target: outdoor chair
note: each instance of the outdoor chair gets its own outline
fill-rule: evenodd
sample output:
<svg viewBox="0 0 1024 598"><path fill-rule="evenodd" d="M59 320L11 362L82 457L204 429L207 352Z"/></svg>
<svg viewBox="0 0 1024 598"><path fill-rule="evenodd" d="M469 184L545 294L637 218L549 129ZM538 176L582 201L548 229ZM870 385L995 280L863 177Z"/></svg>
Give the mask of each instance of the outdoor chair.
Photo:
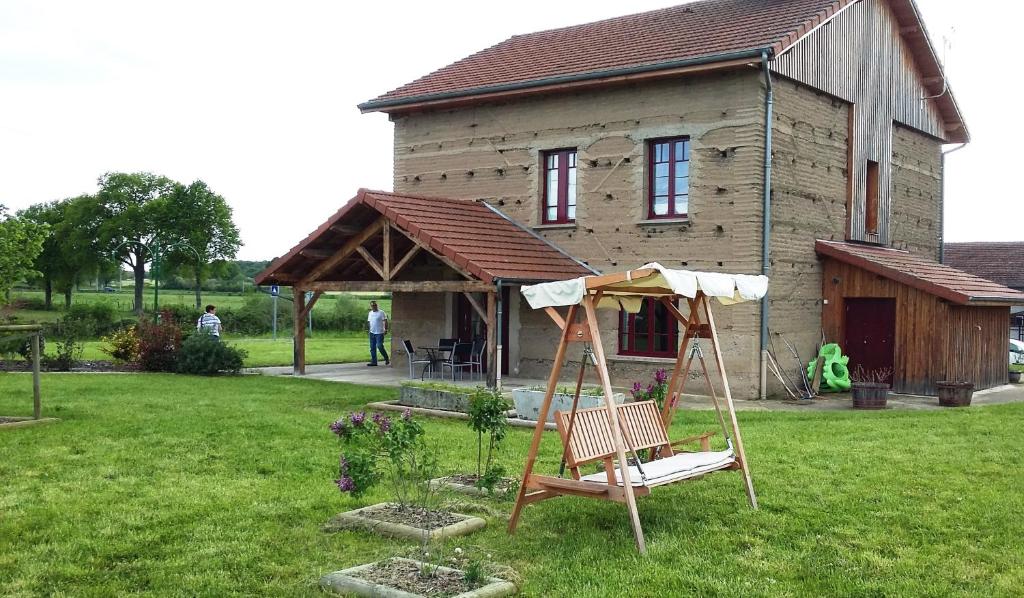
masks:
<svg viewBox="0 0 1024 598"><path fill-rule="evenodd" d="M414 369L416 364L424 364L423 370L421 372L421 379L423 379L426 370L432 366L432 361L427 358L422 358L418 357L410 340L408 339L403 339L403 345L408 357L409 373L409 379L415 379Z"/></svg>
<svg viewBox="0 0 1024 598"><path fill-rule="evenodd" d="M444 349L449 349L458 343L459 339L453 338L441 338L438 342L438 347Z"/></svg>
<svg viewBox="0 0 1024 598"><path fill-rule="evenodd" d="M451 380L455 381L455 371L459 369L460 381L462 378L462 372L467 369L471 371L472 366L469 360L472 347L471 343L456 343L453 347L447 359L441 363L442 371L442 379L446 369L451 369Z"/></svg>
<svg viewBox="0 0 1024 598"><path fill-rule="evenodd" d="M473 379L474 369L479 372L482 378L483 374L482 367L482 357L485 346L485 340L481 338L477 338L473 342L469 358L471 380Z"/></svg>

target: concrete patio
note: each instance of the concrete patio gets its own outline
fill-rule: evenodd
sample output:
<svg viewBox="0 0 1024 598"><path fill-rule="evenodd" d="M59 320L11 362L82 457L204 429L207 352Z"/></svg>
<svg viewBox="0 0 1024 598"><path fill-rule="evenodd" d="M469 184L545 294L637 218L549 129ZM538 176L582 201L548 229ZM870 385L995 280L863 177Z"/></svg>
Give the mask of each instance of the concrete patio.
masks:
<svg viewBox="0 0 1024 598"><path fill-rule="evenodd" d="M369 367L361 362L344 364L306 365L305 378L373 386L398 387L404 381L408 380L408 370L398 367L387 366ZM849 393L839 393L808 401L756 400L734 397L734 403L737 410L751 411L852 410ZM975 407L1024 401L1024 384L999 386L974 393L971 406ZM888 409L919 410L940 409L936 397L898 394L892 393L888 399ZM708 397L700 395L684 395L680 403L680 409L701 410L713 408ZM502 388L507 394L510 389L526 386L544 386L545 380L510 377L502 378ZM292 366L255 368L247 371L272 376L292 376ZM484 383L480 378L459 380L457 375L454 384L470 388ZM428 381L452 383L449 379L427 378ZM593 377L589 377L586 383L589 387L597 384ZM574 380L562 380L559 385L574 385ZM629 393L627 388L615 388L620 391Z"/></svg>

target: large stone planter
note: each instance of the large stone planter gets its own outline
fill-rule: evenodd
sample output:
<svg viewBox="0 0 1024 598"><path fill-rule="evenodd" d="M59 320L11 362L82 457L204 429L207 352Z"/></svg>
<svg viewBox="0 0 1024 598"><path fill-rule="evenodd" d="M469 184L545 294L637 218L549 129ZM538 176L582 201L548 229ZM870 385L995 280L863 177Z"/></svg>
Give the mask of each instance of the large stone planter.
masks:
<svg viewBox="0 0 1024 598"><path fill-rule="evenodd" d="M545 394L544 390L531 390L526 388L512 389L513 404L518 418L536 421L539 417L541 407ZM557 410L567 412L571 410L573 401L573 395L557 393L552 397L552 403L547 416L547 422L551 423L555 421L554 414ZM578 409L582 409L604 405L604 396L581 395L578 404ZM625 395L621 393L614 393L613 397L616 403L620 404L625 401Z"/></svg>
<svg viewBox="0 0 1024 598"><path fill-rule="evenodd" d="M399 405L464 413L468 411L469 392L454 392L443 390L424 388L408 385L403 385L400 390Z"/></svg>
<svg viewBox="0 0 1024 598"><path fill-rule="evenodd" d="M381 503L374 505L338 514L325 525L325 531L336 531L340 529L362 529L386 536L413 540L417 542L432 541L439 539L466 535L482 529L486 526L486 521L478 517L456 513L451 514L461 519L457 522L441 527L429 530L405 524L383 521L373 517L373 512L392 503Z"/></svg>
<svg viewBox="0 0 1024 598"><path fill-rule="evenodd" d="M320 587L342 594L370 597L401 598L415 598L422 595L408 592L360 578L360 573L377 565L377 563L370 563L330 573L320 579ZM456 594L455 598L478 598L507 596L515 594L518 590L514 583L495 577L486 577L485 584L473 590ZM464 571L438 565L436 572L464 576ZM410 559L396 558L395 560L412 564L418 568L426 566L434 567L433 565Z"/></svg>

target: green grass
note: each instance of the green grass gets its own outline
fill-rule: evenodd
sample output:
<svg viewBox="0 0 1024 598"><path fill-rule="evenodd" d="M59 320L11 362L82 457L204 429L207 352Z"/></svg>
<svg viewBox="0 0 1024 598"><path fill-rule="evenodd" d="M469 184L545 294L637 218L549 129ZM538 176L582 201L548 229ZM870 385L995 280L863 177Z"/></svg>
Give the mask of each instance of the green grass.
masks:
<svg viewBox="0 0 1024 598"><path fill-rule="evenodd" d="M639 503L649 549L648 557L637 556L622 505L566 497L527 507L515 537L504 533L504 516L511 504L478 499L491 510L487 530L452 544L491 553L495 561L515 568L525 580L524 595L652 596L673 595L816 596L1015 595L1024 585L1024 492L1019 426L1024 405L933 411L740 413L745 441L761 503L759 512L748 509L738 474L720 473L699 481L656 489ZM378 538L365 532L323 533L319 527L333 514L388 498L379 489L360 501L339 494L333 485L339 447L325 425L347 409L394 396L395 391L300 379L255 377L207 379L164 375L45 375L42 380L44 413L63 419L52 425L0 431L0 594L11 596L62 595L315 595L317 578L325 572L413 550L408 542ZM476 437L462 421L429 419L428 438L441 452L444 471L468 470ZM0 415L30 414L30 376L0 373ZM531 432L513 428L498 458L510 471L520 471ZM712 413L684 412L676 421L673 437L714 427ZM543 472L557 471L559 448L556 434L548 433L538 463Z"/></svg>
<svg viewBox="0 0 1024 598"><path fill-rule="evenodd" d="M359 362L369 359L368 337L366 333L316 333L313 337L307 338L306 349L306 364L344 363ZM286 334L279 335L277 341L269 337L236 337L229 335L224 335L224 342L246 350L249 354L244 363L245 367L258 367L291 365L293 357L292 338ZM111 360L110 356L101 350L106 344L101 341L85 341L83 345L83 360Z"/></svg>

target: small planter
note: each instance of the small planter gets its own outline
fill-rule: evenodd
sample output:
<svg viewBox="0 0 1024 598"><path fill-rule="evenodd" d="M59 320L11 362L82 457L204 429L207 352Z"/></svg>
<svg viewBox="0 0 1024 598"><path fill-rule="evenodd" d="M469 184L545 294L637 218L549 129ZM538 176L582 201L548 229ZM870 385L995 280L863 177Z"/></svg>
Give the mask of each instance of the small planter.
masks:
<svg viewBox="0 0 1024 598"><path fill-rule="evenodd" d="M874 410L885 409L887 402L887 397L890 387L889 385L884 383L862 382L854 382L851 389L853 406L856 409Z"/></svg>
<svg viewBox="0 0 1024 598"><path fill-rule="evenodd" d="M539 417L541 407L545 394L545 390L533 390L526 388L512 389L512 396L515 410L518 418L536 421ZM556 392L553 396L551 405L546 422L554 423L554 412L559 411L567 412L572 409L573 395ZM603 395L596 396L580 394L578 405L578 409L582 409L601 406L605 403ZM613 393L613 399L619 405L625 401L625 395L621 393Z"/></svg>
<svg viewBox="0 0 1024 598"><path fill-rule="evenodd" d="M492 497L503 497L511 492L518 480L510 478L502 478L501 482L496 486L492 494L485 489L479 488L474 485L470 478L476 477L466 474L432 479L429 483L432 489L446 489L463 494L475 496Z"/></svg>
<svg viewBox="0 0 1024 598"><path fill-rule="evenodd" d="M465 572L444 566L437 566L411 559L394 558L354 567L327 574L320 579L320 587L342 594L370 597L413 598L443 592L447 595L455 591L455 598L478 598L507 596L515 594L518 590L514 583L495 577L483 578L483 585L469 589L464 582ZM432 577L420 580L419 572L428 567L434 573Z"/></svg>
<svg viewBox="0 0 1024 598"><path fill-rule="evenodd" d="M325 531L336 531L340 529L362 529L386 536L413 540L419 542L466 535L485 528L487 521L478 517L444 511L432 513L446 516L441 523L425 527L412 521L401 521L394 516L399 505L392 503L380 503L378 504L339 514L330 520L325 527Z"/></svg>
<svg viewBox="0 0 1024 598"><path fill-rule="evenodd" d="M1020 383L1021 379L1021 372L1017 371L1009 371L1009 382L1015 384Z"/></svg>
<svg viewBox="0 0 1024 598"><path fill-rule="evenodd" d="M971 403L974 387L973 383L969 382L941 381L936 383L937 388L939 405L946 407L958 407L969 406Z"/></svg>
<svg viewBox="0 0 1024 598"><path fill-rule="evenodd" d="M455 392L443 390L419 387L408 385L403 385L400 390L400 396L398 401L399 405L464 413L468 411L469 392Z"/></svg>

